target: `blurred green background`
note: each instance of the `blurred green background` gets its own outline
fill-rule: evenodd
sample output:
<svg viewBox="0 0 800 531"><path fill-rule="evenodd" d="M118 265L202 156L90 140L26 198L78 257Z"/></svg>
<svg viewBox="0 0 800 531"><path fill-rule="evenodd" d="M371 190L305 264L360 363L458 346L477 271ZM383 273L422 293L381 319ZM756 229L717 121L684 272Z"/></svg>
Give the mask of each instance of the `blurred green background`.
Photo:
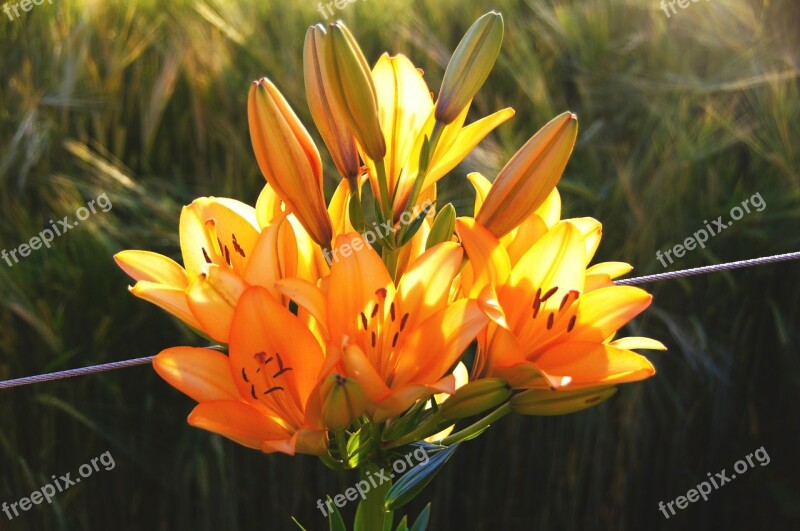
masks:
<svg viewBox="0 0 800 531"><path fill-rule="evenodd" d="M54 0L12 19L0 13L0 248L11 250L104 192L114 205L11 267L0 261L0 380L153 354L168 346L200 343L172 318L126 292L128 280L115 266L111 255L124 248L147 249L178 257L177 224L180 206L201 195L231 196L253 204L263 183L252 154L245 116L248 82L265 74L275 82L310 126L302 88L302 42L307 26L324 21L315 1L240 1L122 2ZM506 159L547 120L567 108L580 115L580 139L560 186L567 215L597 217L606 227L598 258L631 262L639 275L664 271L654 257L758 192L767 204L671 265L668 270L800 250L800 125L800 11L795 0L716 0L692 3L668 19L655 0L431 0L418 2L360 0L340 10L372 62L385 50L410 56L436 91L449 55L473 20L490 9L502 10L508 27L499 64L473 105L474 117L511 105L518 113L445 180L440 193L464 214L473 194L463 176L476 169L493 178ZM671 350L649 355L660 371L653 380L624 386L615 398L595 409L567 417L505 419L479 439L463 446L422 498L434 501L431 530L493 530L790 529L800 525L798 438L800 268L797 262L652 285L656 303L627 332L660 338ZM340 477L309 457L265 456L188 426L184 421L193 404L144 367L0 391L0 502L13 502L108 450L117 464L11 521L0 512L0 530L289 530L293 514L310 530L327 529L315 501L353 484L355 475ZM772 458L666 521L657 507L762 446Z"/></svg>

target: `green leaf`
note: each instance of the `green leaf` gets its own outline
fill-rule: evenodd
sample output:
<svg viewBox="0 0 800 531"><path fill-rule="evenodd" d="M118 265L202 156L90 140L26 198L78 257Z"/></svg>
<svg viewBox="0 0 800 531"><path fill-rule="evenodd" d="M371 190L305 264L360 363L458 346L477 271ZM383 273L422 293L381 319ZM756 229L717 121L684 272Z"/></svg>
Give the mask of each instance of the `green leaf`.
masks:
<svg viewBox="0 0 800 531"><path fill-rule="evenodd" d="M329 515L329 525L330 531L347 531L344 521L339 511L337 506L333 503L329 505L333 507L333 511ZM327 498L330 502L332 500L329 495Z"/></svg>
<svg viewBox="0 0 800 531"><path fill-rule="evenodd" d="M347 453L348 465L354 468L356 468L363 459L369 452L371 439L369 431L370 430L360 429L349 438L347 444Z"/></svg>
<svg viewBox="0 0 800 531"><path fill-rule="evenodd" d="M419 464L406 474L389 489L386 498L386 508L395 510L403 506L412 500L426 487L456 450L458 446L457 444L440 451L431 456L426 464Z"/></svg>
<svg viewBox="0 0 800 531"><path fill-rule="evenodd" d="M437 213L426 243L426 250L440 243L445 242L450 240L455 230L456 216L456 211L452 203L448 203Z"/></svg>
<svg viewBox="0 0 800 531"><path fill-rule="evenodd" d="M299 529L303 531L308 531L295 519L297 518L292 517L292 521L297 525Z"/></svg>
<svg viewBox="0 0 800 531"><path fill-rule="evenodd" d="M419 400L416 404L409 409L404 415L395 420L384 430L382 438L385 441L395 440L413 431L419 424L425 413L425 408L426 400Z"/></svg>
<svg viewBox="0 0 800 531"><path fill-rule="evenodd" d="M416 521L414 523L410 531L426 531L429 520L431 505L432 504L428 503L420 514Z"/></svg>
<svg viewBox="0 0 800 531"><path fill-rule="evenodd" d="M402 520L399 523L395 530L396 531L409 531L407 521L407 516L403 516Z"/></svg>
<svg viewBox="0 0 800 531"><path fill-rule="evenodd" d="M420 228L424 220L431 208L433 208L433 203L430 206L419 213L416 218L411 221L402 233L400 240L396 246L401 247L410 241Z"/></svg>

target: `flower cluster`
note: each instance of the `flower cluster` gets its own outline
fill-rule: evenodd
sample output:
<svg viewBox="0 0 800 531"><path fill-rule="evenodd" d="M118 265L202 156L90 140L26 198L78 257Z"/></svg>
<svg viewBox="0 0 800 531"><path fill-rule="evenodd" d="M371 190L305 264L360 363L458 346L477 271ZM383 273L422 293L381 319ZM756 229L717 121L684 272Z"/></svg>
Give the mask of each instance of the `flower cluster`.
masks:
<svg viewBox="0 0 800 531"><path fill-rule="evenodd" d="M477 195L471 216L457 217L453 205L436 206L437 182L457 166L487 134L514 115L508 108L466 125L472 99L486 80L499 52L503 35L503 18L493 11L480 18L461 41L449 64L436 100L420 72L407 57L383 55L371 69L353 36L342 22L308 29L304 50L305 90L311 114L341 179L329 203L323 194L323 164L315 143L283 95L268 78L253 82L248 99L248 122L257 163L267 182L254 207L231 199L204 197L183 208L179 230L183 264L147 251L123 251L115 260L136 282L130 292L163 308L224 348L175 347L162 351L153 362L159 376L198 402L188 422L262 452L313 453L332 466L355 467L354 453L368 456L426 439L448 445L475 435L484 424L450 435L458 420L487 413L492 421L506 413L561 414L588 408L611 396L617 384L644 379L655 373L649 361L631 349L663 349L659 341L638 337L614 339L616 332L651 303L651 295L637 288L617 286L612 281L632 269L619 261L590 265L601 238L601 223L591 218L561 219L560 197L556 189L577 137L577 117L568 111L556 117L525 143L492 181L479 174L468 175ZM368 243L360 234L376 226L392 227ZM333 249L347 249L331 264L323 257Z"/></svg>

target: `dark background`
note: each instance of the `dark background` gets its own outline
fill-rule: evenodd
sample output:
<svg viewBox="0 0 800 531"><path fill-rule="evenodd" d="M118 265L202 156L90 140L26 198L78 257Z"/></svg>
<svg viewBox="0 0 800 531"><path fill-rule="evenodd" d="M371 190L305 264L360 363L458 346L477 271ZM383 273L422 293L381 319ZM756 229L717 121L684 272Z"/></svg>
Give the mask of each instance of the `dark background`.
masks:
<svg viewBox="0 0 800 531"><path fill-rule="evenodd" d="M231 196L253 204L263 183L251 151L245 115L248 82L268 74L310 126L302 89L302 41L307 26L323 20L314 1L101 2L54 0L11 20L0 12L0 248L12 249L104 192L114 205L11 267L0 261L0 380L153 354L164 348L199 341L160 310L126 293L127 277L116 268L111 255L124 248L147 249L176 257L179 206L200 195ZM507 158L548 119L567 109L578 113L582 131L561 185L565 216L594 216L606 228L598 259L628 261L641 274L665 271L654 257L758 192L767 203L668 268L672 270L800 249L799 44L800 11L793 0L716 0L693 3L668 19L655 0L433 1L362 0L340 11L373 63L383 50L406 54L425 71L428 84L436 91L449 55L473 20L493 7L506 15L506 40L498 65L472 107L475 118L509 105L518 113L443 182L439 192L465 215L473 193L463 176L476 169L492 178ZM433 501L431 530L494 530L789 529L800 525L798 442L800 268L796 262L651 285L655 304L625 332L661 339L671 350L648 355L659 371L654 379L622 387L618 395L598 408L564 418L505 418L482 437L463 446L420 499ZM114 470L100 472L11 522L0 512L0 530L292 530L291 514L313 531L327 528L315 500L353 485L356 475L338 476L310 457L265 456L188 426L184 421L193 404L146 366L0 392L0 501L13 502L108 450L117 461ZM666 521L656 505L666 503L762 446L771 458ZM329 192L335 186L333 166L326 157ZM422 502L408 508L416 516Z"/></svg>

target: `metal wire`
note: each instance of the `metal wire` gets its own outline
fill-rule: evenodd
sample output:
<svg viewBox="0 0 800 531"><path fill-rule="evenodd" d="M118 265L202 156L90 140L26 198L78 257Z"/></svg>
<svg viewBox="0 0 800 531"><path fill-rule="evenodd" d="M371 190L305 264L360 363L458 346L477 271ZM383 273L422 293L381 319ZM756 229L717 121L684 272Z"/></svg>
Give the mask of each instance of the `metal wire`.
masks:
<svg viewBox="0 0 800 531"><path fill-rule="evenodd" d="M789 253L694 268L619 280L614 283L618 285L636 285L677 278L687 277L722 271L786 261L800 259L800 251ZM44 382L103 372L141 365L150 364L155 356L138 358L73 369L14 379L0 381L0 390Z"/></svg>
<svg viewBox="0 0 800 531"><path fill-rule="evenodd" d="M754 266L791 260L800 259L800 252L788 253L758 258L700 267L670 272L661 273L628 279L617 280L614 284L621 285L635 285L664 280L691 276Z"/></svg>

